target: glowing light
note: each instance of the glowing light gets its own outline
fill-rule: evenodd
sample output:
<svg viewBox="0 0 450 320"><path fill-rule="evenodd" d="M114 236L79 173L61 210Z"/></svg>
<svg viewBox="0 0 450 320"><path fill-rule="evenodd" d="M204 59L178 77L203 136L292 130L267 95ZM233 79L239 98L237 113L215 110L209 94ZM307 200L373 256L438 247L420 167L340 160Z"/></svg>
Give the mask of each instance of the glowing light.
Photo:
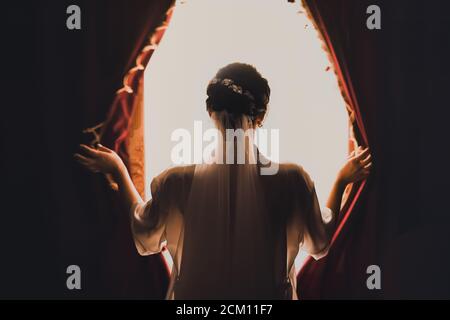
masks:
<svg viewBox="0 0 450 320"><path fill-rule="evenodd" d="M147 189L152 178L172 164L170 160L171 150L174 144L170 139L172 131L178 128L193 129L195 119L203 122L205 128L213 127L205 108L206 88L208 82L219 68L229 63L238 61L253 64L268 80L272 90L270 106L264 127L268 129L280 129L280 160L299 163L308 171L315 182L320 202L324 203L339 168L347 157L347 116L344 102L340 94L335 77L312 24L302 11L299 4L285 1L237 0L189 0L177 4L169 27L145 71L145 124ZM305 255L300 255L295 264L300 264Z"/></svg>

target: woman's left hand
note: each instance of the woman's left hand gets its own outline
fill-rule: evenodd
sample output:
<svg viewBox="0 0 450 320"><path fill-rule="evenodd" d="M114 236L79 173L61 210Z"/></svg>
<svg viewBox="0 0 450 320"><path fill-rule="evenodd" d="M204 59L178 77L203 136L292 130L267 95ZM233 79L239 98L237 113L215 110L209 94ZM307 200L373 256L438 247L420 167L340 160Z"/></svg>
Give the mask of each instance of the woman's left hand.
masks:
<svg viewBox="0 0 450 320"><path fill-rule="evenodd" d="M365 150L358 149L359 153L353 153L350 158L347 162L342 168L339 172L338 179L341 184L345 185L363 180L367 178L370 172L372 165L372 160L370 152L368 148L364 149Z"/></svg>
<svg viewBox="0 0 450 320"><path fill-rule="evenodd" d="M124 165L122 160L116 152L99 144L94 148L84 144L80 145L81 152L74 154L74 157L78 163L79 163L89 170L95 173L100 172L106 174L114 174L123 168Z"/></svg>

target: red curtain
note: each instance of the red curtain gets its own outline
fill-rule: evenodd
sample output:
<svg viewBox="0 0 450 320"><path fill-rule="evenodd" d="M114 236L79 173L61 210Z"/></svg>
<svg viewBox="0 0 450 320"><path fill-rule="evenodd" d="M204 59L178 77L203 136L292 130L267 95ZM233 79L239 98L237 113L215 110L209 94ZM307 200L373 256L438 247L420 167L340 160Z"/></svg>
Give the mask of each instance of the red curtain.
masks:
<svg viewBox="0 0 450 320"><path fill-rule="evenodd" d="M348 298L372 298L376 293L368 290L366 286L367 273L366 268L372 264L379 264L377 249L377 234L376 198L373 192L368 191L373 183L373 176L367 180L353 186L340 213L338 227L332 239L332 244L328 256L317 261L311 258L307 259L298 275L298 294L301 299ZM365 1L337 0L332 1L322 0L304 0L303 3L321 36L334 68L344 100L346 101L350 119L350 127L357 145L369 146L371 124L366 119L372 119L373 105L374 100L368 102L367 97L373 98L373 94L367 94L371 87L371 75L374 71L369 63L372 53L371 48L374 39L368 34L365 25L366 9L369 4ZM376 163L376 146L370 145ZM361 68L360 62L365 62L364 72L360 74ZM358 56L354 55L359 49Z"/></svg>
<svg viewBox="0 0 450 320"><path fill-rule="evenodd" d="M333 244L327 257L319 261L307 260L298 276L298 293L300 298L316 298L361 297L368 294L365 284L366 273L365 269L375 257L374 210L375 206L370 207L372 211L368 212L368 204L377 200L369 199L370 195L366 190L371 186L364 183L353 185L340 215L339 226L333 238ZM352 17L355 8L362 10L364 4L355 4L355 1L347 0L328 1L324 0L304 0L304 4L323 40L336 73L343 96L347 104L351 121L352 134L359 145L368 146L369 138L365 120L368 103L361 98L361 88L356 88L349 51L352 42L348 39L351 35L349 21L356 23ZM97 140L115 149L128 164L129 157L127 144L133 109L145 68L167 27L171 16L173 1L163 1L154 14L153 19L149 19L147 28L143 29L142 34L130 53L129 70L124 78L123 85L117 92L106 121L95 127L87 130L95 134ZM123 239L129 232L119 232L117 237ZM370 48L366 46L366 60L370 54ZM370 86L370 81L366 81L365 89ZM358 43L366 43L358 38ZM363 18L365 11L360 11Z"/></svg>
<svg viewBox="0 0 450 320"><path fill-rule="evenodd" d="M135 12L136 16L144 21L138 31L133 28L124 28L123 32L133 30L140 34L132 34L127 38L130 43L120 43L122 47L128 47L129 51L126 65L113 67L124 70L123 85L115 94L105 120L96 126L83 130L92 136L91 143L99 142L113 149L120 154L126 165L129 166L128 137L131 130L133 109L142 97L141 92L144 70L152 55L161 40L169 22L172 12L174 0L163 0L148 2L133 2L129 12ZM109 212L107 248L103 248L103 256L100 268L102 272L100 281L109 296L131 298L135 297L163 299L168 285L169 274L162 255L155 255L147 257L139 257L132 242L128 216L122 212ZM120 208L120 204L114 204L116 200L115 194L109 194L113 209Z"/></svg>
<svg viewBox="0 0 450 320"><path fill-rule="evenodd" d="M162 38L171 18L173 9L173 0L160 1L160 5L153 12L153 17L149 17L147 24L130 54L129 64L129 69L123 80L123 86L117 91L112 105L107 117L106 121L101 124L99 133L101 141L106 145L111 145L121 156L127 164L129 154L126 147L126 139L129 133L129 129L131 122L131 117L135 103L135 100L138 96L139 84L143 77L145 68Z"/></svg>

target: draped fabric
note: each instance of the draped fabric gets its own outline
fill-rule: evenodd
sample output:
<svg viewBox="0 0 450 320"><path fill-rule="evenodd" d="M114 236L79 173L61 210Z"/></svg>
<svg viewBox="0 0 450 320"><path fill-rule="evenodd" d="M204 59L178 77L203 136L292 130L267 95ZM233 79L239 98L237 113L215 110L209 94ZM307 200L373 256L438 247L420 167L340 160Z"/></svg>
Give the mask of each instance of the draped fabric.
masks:
<svg viewBox="0 0 450 320"><path fill-rule="evenodd" d="M143 125L142 119L143 105L142 92L144 71L146 66L168 26L172 12L172 1L167 1L166 6L162 5L160 14L153 14L160 19L160 24L155 24L155 19L150 19L147 27L143 29L142 35L130 54L129 70L123 80L123 87L117 91L112 105L105 122L86 131L94 133L97 140L115 149L124 160L130 172L138 191L143 194L145 181L143 172L144 162ZM368 140L356 93L353 86L345 55L345 43L342 31L345 26L346 12L344 8L348 8L351 1L337 1L341 6L324 1L304 1L304 5L318 30L327 49L336 74L343 97L346 102L350 120L350 152L358 145L368 146ZM333 278L332 285L340 292L344 294L335 272L342 274L344 269L336 270L332 261L333 252L338 252L339 244L348 232L350 214L365 187L365 182L351 186L346 193L346 200L341 212L339 227L333 238L334 248L328 258L317 261L312 259L307 260L298 277L299 284L298 289L299 298L320 297L324 294L318 286L327 276ZM337 12L344 13L338 15L332 16Z"/></svg>
<svg viewBox="0 0 450 320"><path fill-rule="evenodd" d="M128 58L123 61L124 65L115 65L113 70L122 70L124 75L122 86L115 94L111 95L112 103L108 110L104 121L83 131L91 138L90 143L94 144L99 142L115 150L121 157L127 166L139 192L143 195L145 179L144 173L143 110L143 80L144 70L152 55L162 38L169 22L171 15L174 1L169 0L155 2L136 1L129 4L129 11L136 21L131 22L124 20L116 23L122 26L121 32L129 32L128 39L117 44L128 49ZM163 298L169 282L168 269L161 254L150 257L139 257L132 244L132 238L127 215L120 211L122 207L116 203L116 195L112 193L106 195L113 208L108 214L108 219L102 228L107 230L108 238L106 242L106 247L101 248L101 281L110 296L153 298ZM107 176L110 187L116 188L114 181ZM105 190L97 190L101 193L96 197L100 199ZM135 28L137 21L141 24L139 28ZM118 9L110 9L116 14Z"/></svg>
<svg viewBox="0 0 450 320"><path fill-rule="evenodd" d="M105 121L91 128L86 129L84 133L92 133L94 137L93 143L101 142L105 145L109 146L115 150L122 158L130 171L131 175L140 194L143 195L144 191L144 173L143 175L144 161L143 126L143 82L144 70L162 38L169 24L172 13L174 8L172 0L163 1L151 11L151 16L147 18L146 24L136 42L132 47L129 60L127 64L129 69L126 73L123 79L123 86L116 93ZM112 187L115 187L113 181L111 180Z"/></svg>
<svg viewBox="0 0 450 320"><path fill-rule="evenodd" d="M123 87L118 90L105 123L102 127L101 134L102 141L113 145L115 150L126 160L128 155L126 141L129 134L132 115L134 110L139 101L138 97L140 92L144 71L147 64L162 38L170 20L173 7L170 7L162 17L162 23L153 30L142 30L148 36L141 39L142 43L138 43L136 47L143 47L136 56L135 61L135 65L128 71L123 80ZM132 56L136 54L133 51Z"/></svg>
<svg viewBox="0 0 450 320"><path fill-rule="evenodd" d="M298 296L303 299L334 298L369 297L375 295L366 288L366 267L377 261L376 238L376 232L375 197L368 193L372 176L366 181L352 185L349 194L347 194L339 216L339 224L332 240L332 244L328 256L318 261L307 259L298 275ZM371 46L373 42L365 41L363 37L368 35L365 31L366 8L369 4L364 1L341 0L335 1L317 0L304 0L303 2L321 37L335 71L340 89L347 106L350 122L350 152L357 146L369 146L370 133L366 120L373 110L372 105L363 97L367 89L370 93L370 75L373 70L370 65L366 66L365 75L357 74L352 70L363 60L352 55L357 44L359 49L363 46L365 62L371 58ZM356 85L364 79L364 91ZM375 157L376 162L376 151L370 146Z"/></svg>

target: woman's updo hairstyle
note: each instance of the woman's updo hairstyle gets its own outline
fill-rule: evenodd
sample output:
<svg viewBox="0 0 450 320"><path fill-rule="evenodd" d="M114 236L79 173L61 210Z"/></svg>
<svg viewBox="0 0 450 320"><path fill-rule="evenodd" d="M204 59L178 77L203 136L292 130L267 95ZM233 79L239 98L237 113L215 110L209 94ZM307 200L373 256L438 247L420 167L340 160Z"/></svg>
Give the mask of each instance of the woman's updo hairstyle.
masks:
<svg viewBox="0 0 450 320"><path fill-rule="evenodd" d="M270 96L270 88L266 79L261 76L254 66L242 63L232 63L220 69L215 76L210 82L207 88L207 98L206 102L207 110L211 112L218 111L226 111L234 116L239 116L244 114L249 116L252 121L256 119L263 119L266 112Z"/></svg>

